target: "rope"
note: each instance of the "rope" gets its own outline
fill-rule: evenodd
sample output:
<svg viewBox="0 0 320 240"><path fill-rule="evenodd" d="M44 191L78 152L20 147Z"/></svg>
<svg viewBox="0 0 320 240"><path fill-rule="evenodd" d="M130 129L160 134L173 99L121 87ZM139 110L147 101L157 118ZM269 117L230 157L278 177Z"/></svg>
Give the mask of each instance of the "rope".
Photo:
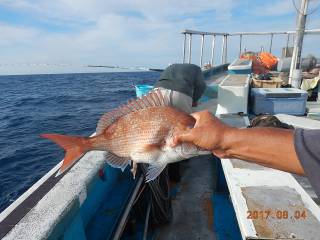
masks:
<svg viewBox="0 0 320 240"><path fill-rule="evenodd" d="M158 224L162 224L170 222L172 218L172 214L171 201L169 190L169 179L167 167L156 179L148 183L149 188L151 191L151 212L153 216L152 220L156 223ZM147 164L141 164L141 167L143 174L146 174L147 168Z"/></svg>

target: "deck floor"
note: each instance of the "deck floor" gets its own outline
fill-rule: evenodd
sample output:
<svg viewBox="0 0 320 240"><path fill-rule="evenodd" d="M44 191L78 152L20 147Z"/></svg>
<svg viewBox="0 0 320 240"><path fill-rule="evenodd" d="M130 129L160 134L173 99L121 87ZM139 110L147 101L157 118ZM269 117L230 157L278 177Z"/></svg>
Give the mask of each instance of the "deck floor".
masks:
<svg viewBox="0 0 320 240"><path fill-rule="evenodd" d="M216 239L213 229L213 210L211 198L212 198L215 173L213 167L212 158L207 156L202 156L181 162L181 170L182 176L181 181L178 185L178 192L172 202L173 212L173 219L171 224L159 229L156 235L156 240L165 240L169 239L171 240Z"/></svg>

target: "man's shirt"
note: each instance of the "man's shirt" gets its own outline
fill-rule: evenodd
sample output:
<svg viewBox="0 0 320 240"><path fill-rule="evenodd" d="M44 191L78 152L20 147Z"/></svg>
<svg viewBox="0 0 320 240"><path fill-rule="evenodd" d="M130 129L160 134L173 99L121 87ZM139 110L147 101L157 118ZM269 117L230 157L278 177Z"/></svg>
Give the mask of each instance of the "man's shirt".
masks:
<svg viewBox="0 0 320 240"><path fill-rule="evenodd" d="M295 132L295 140L294 138L295 149L298 157L304 170L306 175L315 191L319 198L320 196L320 130L302 129L296 129Z"/></svg>

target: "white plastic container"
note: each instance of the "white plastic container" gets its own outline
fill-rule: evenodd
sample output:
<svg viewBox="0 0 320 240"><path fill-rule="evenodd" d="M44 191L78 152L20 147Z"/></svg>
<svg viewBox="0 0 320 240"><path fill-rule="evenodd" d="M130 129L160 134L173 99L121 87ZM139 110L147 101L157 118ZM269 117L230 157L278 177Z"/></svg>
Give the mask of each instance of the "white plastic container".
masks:
<svg viewBox="0 0 320 240"><path fill-rule="evenodd" d="M247 114L248 97L250 81L250 75L240 74L234 75L229 75L219 84L218 95L218 104L216 114L239 113Z"/></svg>

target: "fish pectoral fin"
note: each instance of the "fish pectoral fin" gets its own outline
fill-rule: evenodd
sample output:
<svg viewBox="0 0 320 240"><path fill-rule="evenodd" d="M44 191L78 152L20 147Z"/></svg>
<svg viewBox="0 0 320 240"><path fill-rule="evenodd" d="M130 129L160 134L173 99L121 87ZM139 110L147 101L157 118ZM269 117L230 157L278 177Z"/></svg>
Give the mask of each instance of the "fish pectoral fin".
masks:
<svg viewBox="0 0 320 240"><path fill-rule="evenodd" d="M159 151L161 149L162 145L163 144L157 143L153 143L155 144L145 144L142 149L142 151L146 152L150 152Z"/></svg>
<svg viewBox="0 0 320 240"><path fill-rule="evenodd" d="M146 177L146 182L149 182L153 180L159 176L162 171L163 171L166 166L166 164L153 164L149 165L149 166L147 170Z"/></svg>
<svg viewBox="0 0 320 240"><path fill-rule="evenodd" d="M131 171L133 175L133 179L135 179L137 168L137 163L133 161L132 167Z"/></svg>
<svg viewBox="0 0 320 240"><path fill-rule="evenodd" d="M126 167L126 166L130 164L130 158L128 158L120 157L110 152L106 152L105 155L105 159L107 163L111 166L116 168L120 168L123 172Z"/></svg>

